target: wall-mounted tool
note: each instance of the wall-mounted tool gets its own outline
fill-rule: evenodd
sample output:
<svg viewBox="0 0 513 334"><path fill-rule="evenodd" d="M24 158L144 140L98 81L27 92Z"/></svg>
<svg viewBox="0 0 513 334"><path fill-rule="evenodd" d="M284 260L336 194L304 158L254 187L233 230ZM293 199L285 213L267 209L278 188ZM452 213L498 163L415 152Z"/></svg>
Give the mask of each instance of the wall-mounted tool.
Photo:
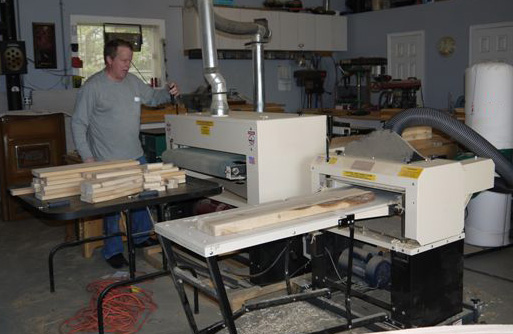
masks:
<svg viewBox="0 0 513 334"><path fill-rule="evenodd" d="M23 74L27 73L27 62L25 48L25 43L22 41L2 41L0 44L0 74Z"/></svg>

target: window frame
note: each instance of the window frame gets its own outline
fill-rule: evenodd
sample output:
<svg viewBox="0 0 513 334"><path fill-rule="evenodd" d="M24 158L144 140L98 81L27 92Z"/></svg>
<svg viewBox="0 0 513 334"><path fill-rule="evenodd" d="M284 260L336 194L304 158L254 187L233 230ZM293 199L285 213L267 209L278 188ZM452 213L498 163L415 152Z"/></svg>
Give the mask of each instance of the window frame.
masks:
<svg viewBox="0 0 513 334"><path fill-rule="evenodd" d="M140 18L117 17L109 16L75 15L70 15L71 37L71 43L78 43L78 25L103 25L103 23L126 24L138 24L144 26L156 26L156 31L162 42L165 41L166 37L165 20L158 19ZM158 53L161 60L160 63L160 78L158 78L161 86L166 83L166 71L164 43L156 43ZM79 69L73 67L73 75L79 75ZM72 57L77 56L79 52L72 52Z"/></svg>

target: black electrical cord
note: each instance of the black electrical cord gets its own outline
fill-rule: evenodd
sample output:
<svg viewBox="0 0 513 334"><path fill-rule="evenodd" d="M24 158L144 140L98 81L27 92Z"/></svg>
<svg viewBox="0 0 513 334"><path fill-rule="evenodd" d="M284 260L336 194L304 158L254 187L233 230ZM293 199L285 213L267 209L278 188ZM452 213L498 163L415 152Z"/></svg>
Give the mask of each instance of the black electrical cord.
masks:
<svg viewBox="0 0 513 334"><path fill-rule="evenodd" d="M274 267L285 252L287 248L285 247L284 247L272 264L262 271L258 273L254 274L244 274L225 269L223 269L224 272L235 275L240 277L249 278L254 278L259 277L265 274L271 270Z"/></svg>

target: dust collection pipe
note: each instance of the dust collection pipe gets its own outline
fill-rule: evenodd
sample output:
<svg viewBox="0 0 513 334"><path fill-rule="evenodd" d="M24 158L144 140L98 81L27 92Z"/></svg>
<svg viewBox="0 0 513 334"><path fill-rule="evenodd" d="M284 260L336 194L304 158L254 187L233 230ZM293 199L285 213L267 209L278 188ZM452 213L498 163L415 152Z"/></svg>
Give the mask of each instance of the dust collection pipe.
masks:
<svg viewBox="0 0 513 334"><path fill-rule="evenodd" d="M400 135L406 127L417 126L430 126L450 136L458 142L479 156L492 159L495 164L495 169L502 177L509 187L513 189L513 165L502 155L500 151L484 138L471 128L441 111L429 108L412 108L403 111L392 118L385 124L384 129L390 129Z"/></svg>
<svg viewBox="0 0 513 334"><path fill-rule="evenodd" d="M262 25L250 22L239 22L227 19L218 15L214 12L212 0L196 0L195 5L199 15L202 38L202 51L203 57L204 75L207 81L211 85L212 91L212 96L211 113L216 116L226 116L229 110L227 99L227 92L226 83L223 77L219 72L217 58L217 50L215 42L215 32L214 27L219 30L230 34L241 35L250 35L254 36L253 46L254 78L254 102L257 107L257 111L262 112L265 104L263 89L264 85L263 80L263 38L271 35L268 29Z"/></svg>

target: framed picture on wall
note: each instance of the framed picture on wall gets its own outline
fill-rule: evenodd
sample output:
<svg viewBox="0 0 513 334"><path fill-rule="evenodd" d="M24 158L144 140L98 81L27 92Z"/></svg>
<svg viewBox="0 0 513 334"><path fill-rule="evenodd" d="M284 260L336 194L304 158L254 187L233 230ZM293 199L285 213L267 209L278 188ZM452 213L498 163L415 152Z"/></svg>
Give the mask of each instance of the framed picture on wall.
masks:
<svg viewBox="0 0 513 334"><path fill-rule="evenodd" d="M33 33L34 57L35 69L50 69L57 68L56 46L55 33L55 23L32 23Z"/></svg>

